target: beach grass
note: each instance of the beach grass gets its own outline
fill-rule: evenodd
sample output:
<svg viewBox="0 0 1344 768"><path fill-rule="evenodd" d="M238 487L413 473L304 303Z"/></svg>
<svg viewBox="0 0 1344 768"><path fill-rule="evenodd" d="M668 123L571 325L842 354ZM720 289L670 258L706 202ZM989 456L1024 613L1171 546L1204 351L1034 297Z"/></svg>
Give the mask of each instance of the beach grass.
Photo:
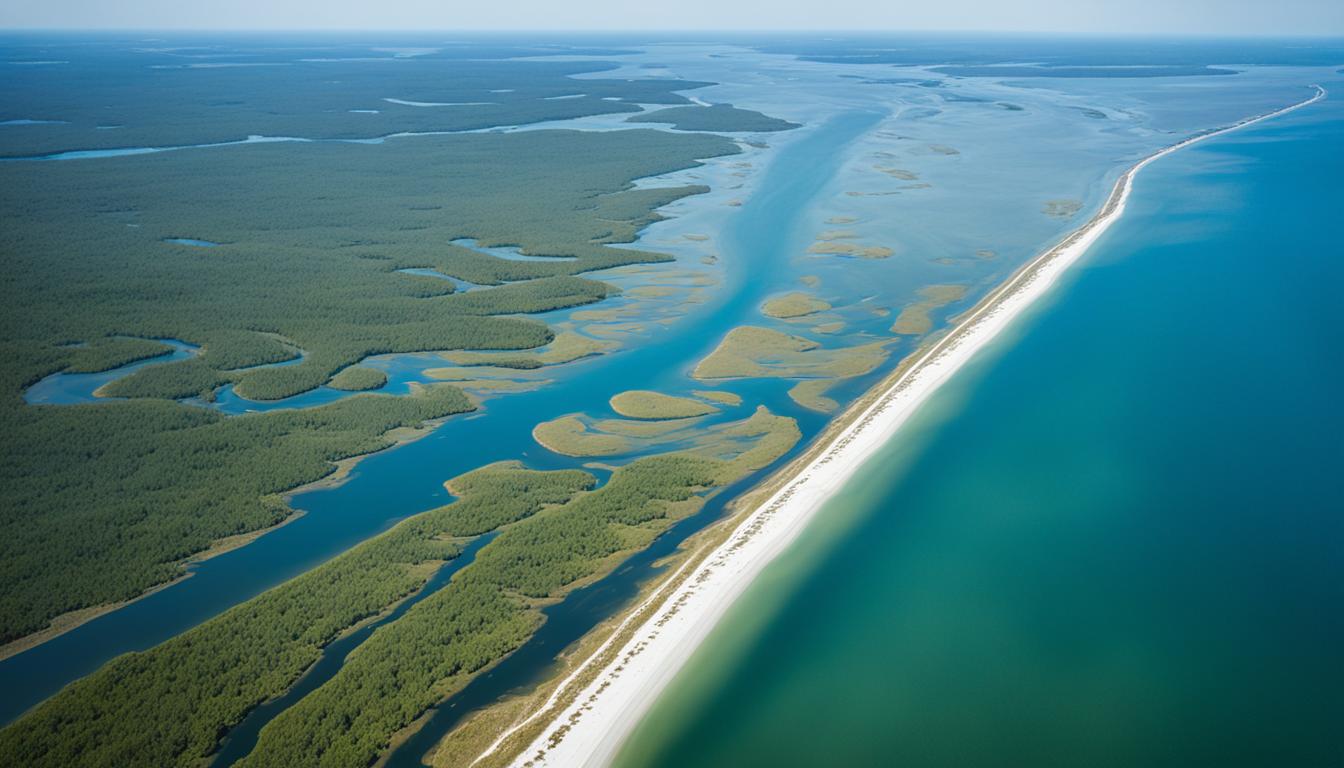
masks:
<svg viewBox="0 0 1344 768"><path fill-rule="evenodd" d="M789 319L801 317L830 309L832 305L828 302L802 292L791 292L768 299L763 306L762 311L767 316L779 319Z"/></svg>
<svg viewBox="0 0 1344 768"><path fill-rule="evenodd" d="M950 303L960 300L967 293L964 285L930 285L919 290L920 300L904 307L892 325L891 332L902 335L922 335L929 332L933 326L931 312Z"/></svg>
<svg viewBox="0 0 1344 768"><path fill-rule="evenodd" d="M815 341L775 330L756 326L740 326L731 330L710 355L699 362L692 372L694 378L705 380L740 378L839 378L855 376L869 372L888 357L884 341L843 347L827 348Z"/></svg>
<svg viewBox="0 0 1344 768"><path fill-rule="evenodd" d="M615 413L628 418L656 420L667 419L681 419L711 414L719 411L715 406L691 398L677 397L646 390L634 390L616 394L610 400L610 406Z"/></svg>

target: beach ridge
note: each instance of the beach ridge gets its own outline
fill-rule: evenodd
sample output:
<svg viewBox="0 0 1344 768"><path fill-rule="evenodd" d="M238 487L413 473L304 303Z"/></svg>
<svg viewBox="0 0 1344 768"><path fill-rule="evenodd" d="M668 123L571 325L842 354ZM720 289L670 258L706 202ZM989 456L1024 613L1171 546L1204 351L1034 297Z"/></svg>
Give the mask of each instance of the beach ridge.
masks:
<svg viewBox="0 0 1344 768"><path fill-rule="evenodd" d="M1323 99L1328 93L1318 85L1312 98L1192 136L1145 156L1120 175L1101 209L1083 225L1027 263L962 316L948 333L914 354L827 430L806 455L763 485L779 488L740 521L730 535L704 557L691 557L637 605L631 608L608 639L564 679L541 707L503 733L479 758L490 756L515 735L567 703L549 719L541 733L513 761L517 765L608 765L651 705L733 603L772 560L793 542L825 502L880 448L939 387L1047 291L1123 213L1136 174L1154 160L1198 142L1288 113ZM595 676L590 668L597 659L607 663ZM630 634L629 626L642 619L638 629ZM613 656L615 642L625 643Z"/></svg>

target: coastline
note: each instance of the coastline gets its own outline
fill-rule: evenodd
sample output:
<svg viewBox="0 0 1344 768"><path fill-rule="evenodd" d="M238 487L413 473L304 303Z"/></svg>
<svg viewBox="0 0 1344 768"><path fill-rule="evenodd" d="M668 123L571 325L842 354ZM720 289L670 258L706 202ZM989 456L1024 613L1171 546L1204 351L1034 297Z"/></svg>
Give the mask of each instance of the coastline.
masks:
<svg viewBox="0 0 1344 768"><path fill-rule="evenodd" d="M522 746L514 765L603 765L611 762L634 727L722 616L762 570L798 537L825 502L867 459L896 434L911 414L963 365L1039 299L1123 213L1136 174L1150 162L1195 143L1291 112L1326 97L1326 90L1316 85L1316 94L1302 102L1193 135L1144 157L1122 173L1099 211L1083 225L1027 263L961 317L949 331L921 347L828 427L805 454L744 497L741 507L749 512L727 523L735 526L726 537L714 536L628 613L614 633L558 685L544 705L505 731L476 761L504 757L497 750ZM544 721L544 728L528 743L517 743L529 737Z"/></svg>

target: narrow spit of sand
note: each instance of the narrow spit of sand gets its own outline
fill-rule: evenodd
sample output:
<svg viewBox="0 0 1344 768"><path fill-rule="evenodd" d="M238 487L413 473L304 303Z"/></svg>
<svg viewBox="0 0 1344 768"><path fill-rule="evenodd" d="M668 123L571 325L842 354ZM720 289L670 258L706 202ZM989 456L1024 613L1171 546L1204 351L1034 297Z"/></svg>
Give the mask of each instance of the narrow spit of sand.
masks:
<svg viewBox="0 0 1344 768"><path fill-rule="evenodd" d="M546 722L540 734L514 758L514 766L607 766L653 702L752 580L796 539L825 502L885 443L892 439L920 405L1057 281L1123 213L1135 175L1152 161L1200 141L1296 110L1324 98L1327 91L1317 86L1317 94L1303 102L1196 135L1145 157L1121 175L1100 211L1061 242L1036 257L969 311L948 334L878 387L876 397L867 397L842 418L846 425L831 441L813 448L799 472L781 482L772 496L741 519L731 535L704 558L691 558L644 601L633 608L609 640L563 681L541 708L506 731L481 757L494 753L519 730ZM621 640L620 652L594 676L591 664ZM633 634L622 631L641 621Z"/></svg>

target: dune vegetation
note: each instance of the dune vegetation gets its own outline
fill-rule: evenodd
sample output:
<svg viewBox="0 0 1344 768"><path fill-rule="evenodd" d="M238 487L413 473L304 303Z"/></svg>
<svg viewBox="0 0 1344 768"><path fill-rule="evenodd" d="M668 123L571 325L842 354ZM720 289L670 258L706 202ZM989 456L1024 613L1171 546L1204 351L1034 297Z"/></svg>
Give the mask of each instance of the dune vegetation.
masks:
<svg viewBox="0 0 1344 768"><path fill-rule="evenodd" d="M115 46L88 45L61 68L9 67L0 117L42 115L61 121L35 130L6 131L3 156L29 156L62 151L123 147L160 147L244 140L250 135L306 137L312 139L364 139L404 132L461 131L603 114L638 113L642 104L689 105L682 91L709 84L672 79L574 78L576 74L599 73L616 65L598 60L557 62L502 59L555 51L551 49L476 41L417 56L393 60L392 54L364 49L299 58L293 48L277 49L236 39L233 43L235 60L251 66L228 66L228 57L214 57L212 67L193 66L172 51L144 48L129 57ZM573 48L575 54L619 52L610 48ZM370 65L368 58L387 58L387 62ZM99 126L116 126L115 130L95 130Z"/></svg>

